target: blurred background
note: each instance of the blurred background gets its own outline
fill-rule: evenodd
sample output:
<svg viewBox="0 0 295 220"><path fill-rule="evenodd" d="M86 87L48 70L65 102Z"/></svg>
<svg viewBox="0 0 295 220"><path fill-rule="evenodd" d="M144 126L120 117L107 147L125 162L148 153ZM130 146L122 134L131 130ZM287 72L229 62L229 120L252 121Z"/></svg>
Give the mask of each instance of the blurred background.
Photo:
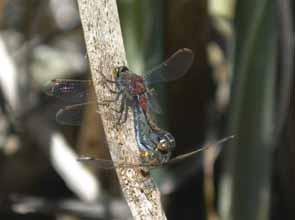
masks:
<svg viewBox="0 0 295 220"><path fill-rule="evenodd" d="M236 138L225 145L210 149L194 158L169 167L155 169L153 175L161 191L163 204L168 219L241 220L295 219L295 129L293 60L294 28L294 2L290 0L197 0L117 0L118 7L129 67L137 73L142 74L163 61L178 49L186 47L194 50L195 60L189 72L182 78L174 82L158 85L156 89L164 113L158 123L173 134L177 142L175 155L191 151L205 143L213 142L223 137L234 134ZM105 171L79 163L75 160L81 153L103 158L109 158L101 122L94 106L84 109L82 126L60 126L55 119L56 112L67 104L67 100L47 96L44 92L45 83L55 78L78 79L90 79L90 73L77 4L75 0L0 0L0 220L21 219L57 219L62 220L95 219L133 219L120 190L114 170Z"/></svg>

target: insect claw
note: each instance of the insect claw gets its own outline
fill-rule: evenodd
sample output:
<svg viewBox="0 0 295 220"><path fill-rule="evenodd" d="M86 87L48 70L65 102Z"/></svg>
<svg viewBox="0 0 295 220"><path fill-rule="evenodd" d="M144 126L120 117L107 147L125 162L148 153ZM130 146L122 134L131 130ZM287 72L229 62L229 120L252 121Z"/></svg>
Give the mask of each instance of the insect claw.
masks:
<svg viewBox="0 0 295 220"><path fill-rule="evenodd" d="M102 77L104 81L104 83L108 82L109 83L115 83L117 82L111 79L108 79L104 74L100 73L100 74Z"/></svg>
<svg viewBox="0 0 295 220"><path fill-rule="evenodd" d="M107 88L109 92L113 94L117 94L118 92L110 88L110 87L107 82L103 81L100 82Z"/></svg>

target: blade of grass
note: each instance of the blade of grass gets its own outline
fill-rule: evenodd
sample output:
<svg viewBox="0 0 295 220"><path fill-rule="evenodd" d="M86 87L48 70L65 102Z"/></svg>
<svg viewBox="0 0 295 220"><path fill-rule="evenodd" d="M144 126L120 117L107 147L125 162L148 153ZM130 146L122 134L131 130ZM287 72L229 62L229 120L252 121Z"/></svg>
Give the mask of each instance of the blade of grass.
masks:
<svg viewBox="0 0 295 220"><path fill-rule="evenodd" d="M273 2L269 0L262 0L258 1L254 0L246 1L238 0L236 6L235 27L236 33L236 37L233 60L233 72L234 76L233 85L233 99L230 120L230 133L237 133L237 138L231 143L232 147L228 148L228 153L226 156L225 172L223 175L221 186L221 194L219 203L222 218L227 220L234 219L244 220L268 219L269 205L270 171L272 144L272 137L274 129L273 123L274 99L274 91L275 73L277 50L277 26L275 20L275 8Z"/></svg>

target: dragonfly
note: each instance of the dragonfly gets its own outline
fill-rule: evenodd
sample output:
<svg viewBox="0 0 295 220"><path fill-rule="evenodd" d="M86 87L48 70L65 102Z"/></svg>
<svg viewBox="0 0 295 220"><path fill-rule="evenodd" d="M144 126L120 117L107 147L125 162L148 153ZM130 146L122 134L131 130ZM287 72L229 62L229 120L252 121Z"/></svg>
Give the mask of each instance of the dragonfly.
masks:
<svg viewBox="0 0 295 220"><path fill-rule="evenodd" d="M136 138L142 161L148 161L157 158L166 161L170 158L171 152L175 147L175 138L168 132L158 127L151 116L151 112L161 113L161 109L155 96L155 91L149 86L156 83L167 82L175 80L183 76L188 70L193 62L193 53L191 49L184 48L177 51L161 64L146 73L144 77L135 73L125 66L120 66L113 69L113 79L109 79L102 73L102 77L106 84L115 84L116 90L112 90L109 86L107 88L116 95L114 100L105 100L100 104L105 105L109 103L119 101L119 114L118 124L124 124L127 119L129 109L133 110ZM56 116L57 121L66 124L80 124L82 107L90 103L82 101L89 96L88 88L91 84L91 81L67 80L57 79L50 82L46 87L47 94L65 99L66 98L72 100L78 104L71 105L59 110Z"/></svg>
<svg viewBox="0 0 295 220"><path fill-rule="evenodd" d="M116 89L115 91L108 87L111 92L116 94L115 100L108 100L97 104L103 104L120 101L119 117L118 122L122 124L127 120L128 110L132 109L134 117L134 124L137 144L140 152L139 157L140 164L151 166L161 165L170 161L171 153L175 146L175 138L168 132L158 127L151 118L151 112L159 113L161 110L156 100L154 91L149 86L158 83L176 80L184 75L190 67L193 61L193 52L189 49L184 48L177 51L173 54L164 62L146 73L144 77L136 74L125 66L116 67L113 71L113 79L109 79L102 74L105 83L114 84ZM53 81L46 86L46 93L60 98L73 100L78 103L59 110L56 116L57 121L66 124L71 124L76 125L80 123L82 107L90 103L81 101L89 96L89 91L88 87L91 86L91 81L68 80L58 79ZM101 164L111 163L111 161L99 160Z"/></svg>
<svg viewBox="0 0 295 220"><path fill-rule="evenodd" d="M116 94L114 100L104 100L98 105L107 105L110 103L120 101L120 107L118 111L120 115L118 120L118 124L123 124L127 119L128 113L128 109L138 105L143 109L145 113L160 113L162 112L157 100L155 92L150 86L159 83L174 81L184 76L193 62L194 56L192 50L185 48L178 50L165 61L142 76L135 73L125 66L122 66L114 68L112 75L114 79L110 79L102 73L100 73L103 79L103 83L110 84L115 84L116 91L112 90L108 85L107 87L111 92ZM89 92L88 88L93 84L90 80L79 80L55 79L47 84L44 90L48 95L57 97L66 100L66 99L79 104L75 104L64 108L59 111L56 116L57 121L63 124L76 125L80 125L79 117L75 117L80 113L82 108L90 103L85 101L89 96Z"/></svg>

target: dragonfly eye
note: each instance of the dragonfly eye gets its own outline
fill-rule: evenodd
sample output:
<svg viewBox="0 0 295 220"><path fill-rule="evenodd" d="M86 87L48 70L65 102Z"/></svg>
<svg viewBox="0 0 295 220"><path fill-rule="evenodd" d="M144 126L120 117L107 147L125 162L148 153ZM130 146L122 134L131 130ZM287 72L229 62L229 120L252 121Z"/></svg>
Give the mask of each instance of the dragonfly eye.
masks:
<svg viewBox="0 0 295 220"><path fill-rule="evenodd" d="M112 73L112 74L114 78L118 78L120 73L120 67L116 67L116 69L115 67Z"/></svg>
<svg viewBox="0 0 295 220"><path fill-rule="evenodd" d="M119 71L122 72L127 72L129 69L125 66L121 66L120 68L119 66Z"/></svg>
<svg viewBox="0 0 295 220"><path fill-rule="evenodd" d="M113 73L114 78L118 78L122 72L123 73L129 71L129 69L125 66L122 66L114 68Z"/></svg>

